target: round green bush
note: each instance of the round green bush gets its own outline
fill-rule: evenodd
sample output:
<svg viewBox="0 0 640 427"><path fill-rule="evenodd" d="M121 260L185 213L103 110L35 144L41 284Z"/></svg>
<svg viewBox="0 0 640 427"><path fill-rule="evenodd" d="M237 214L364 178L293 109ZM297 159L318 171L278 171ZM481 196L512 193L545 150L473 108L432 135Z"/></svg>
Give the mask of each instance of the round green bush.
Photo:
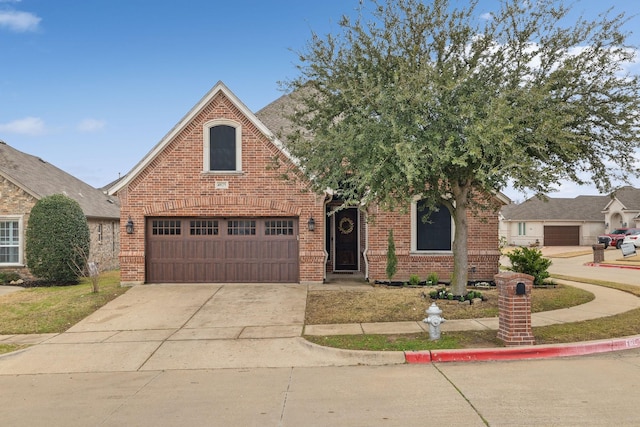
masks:
<svg viewBox="0 0 640 427"><path fill-rule="evenodd" d="M551 266L552 261L543 257L542 252L535 248L520 247L507 254L511 264L510 270L520 273L528 274L534 277L534 286L544 285L544 280L551 276L547 269Z"/></svg>
<svg viewBox="0 0 640 427"><path fill-rule="evenodd" d="M61 194L57 194L40 199L32 208L27 228L26 239L26 256L27 264L32 274L41 279L54 282L76 282L86 266L86 260L89 254L90 236L86 218L79 204L74 200Z"/></svg>

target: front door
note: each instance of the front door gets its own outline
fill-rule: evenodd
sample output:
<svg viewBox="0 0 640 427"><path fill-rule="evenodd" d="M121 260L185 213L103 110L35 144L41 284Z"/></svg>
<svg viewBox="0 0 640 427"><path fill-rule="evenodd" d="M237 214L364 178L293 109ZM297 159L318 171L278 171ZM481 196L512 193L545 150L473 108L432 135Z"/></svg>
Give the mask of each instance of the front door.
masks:
<svg viewBox="0 0 640 427"><path fill-rule="evenodd" d="M357 271L359 258L358 247L358 228L358 208L344 209L336 213L334 218L335 224L335 262L334 269L337 271Z"/></svg>

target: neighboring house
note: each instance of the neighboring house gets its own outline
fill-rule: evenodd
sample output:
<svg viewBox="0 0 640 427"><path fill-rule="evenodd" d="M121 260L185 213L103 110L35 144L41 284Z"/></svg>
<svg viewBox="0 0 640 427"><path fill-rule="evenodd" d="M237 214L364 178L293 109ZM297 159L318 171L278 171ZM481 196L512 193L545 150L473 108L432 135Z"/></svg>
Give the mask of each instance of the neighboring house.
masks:
<svg viewBox="0 0 640 427"><path fill-rule="evenodd" d="M609 232L617 228L624 227L635 228L640 226L640 190L630 186L625 186L612 193L607 203L601 211L604 215L605 227L606 231Z"/></svg>
<svg viewBox="0 0 640 427"><path fill-rule="evenodd" d="M39 158L17 150L0 140L0 270L16 272L26 277L31 277L26 266L25 239L31 209L40 198L56 194L63 194L77 201L87 218L91 237L90 260L100 262L103 268L114 268L118 266L119 240L119 226L120 216L118 200L87 184Z"/></svg>
<svg viewBox="0 0 640 427"><path fill-rule="evenodd" d="M221 82L214 86L160 142L125 176L111 187L109 193L118 195L121 202L121 222L132 225L131 233L122 233L120 260L122 285L147 283L246 282L322 283L329 274L359 274L371 280L385 279L388 230L393 229L399 270L395 279L407 280L412 273L424 278L431 272L437 272L442 280L450 279L453 266L452 243L453 223L447 210L443 208L427 222L421 220L420 201L416 200L409 213L387 212L374 207L368 212L354 207L331 214L339 204L330 194L318 195L309 191L305 177L301 175L295 180L283 180L282 171L274 168L275 160L295 168L295 162L283 148L275 133L288 126L284 114L288 96L281 98L255 115ZM498 271L500 253L498 247L498 210L482 214L481 219L469 215L469 266L472 280L491 280ZM495 196L496 205L504 203L507 198ZM373 213L376 221L368 221Z"/></svg>
<svg viewBox="0 0 640 427"><path fill-rule="evenodd" d="M509 245L520 246L538 245L543 246L566 246L589 245L597 242L597 236L605 232L605 223L602 211L603 207L611 200L609 196L579 196L575 198L553 198L541 199L537 197L533 197L520 204L512 204L503 207L501 213L500 237Z"/></svg>

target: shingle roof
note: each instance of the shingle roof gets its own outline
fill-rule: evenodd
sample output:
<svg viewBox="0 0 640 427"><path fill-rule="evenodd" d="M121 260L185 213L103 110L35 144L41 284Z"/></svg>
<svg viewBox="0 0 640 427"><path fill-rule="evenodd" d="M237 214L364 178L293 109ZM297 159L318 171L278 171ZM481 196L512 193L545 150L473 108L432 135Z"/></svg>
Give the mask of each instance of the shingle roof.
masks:
<svg viewBox="0 0 640 427"><path fill-rule="evenodd" d="M630 186L625 186L615 191L611 196L616 198L623 204L626 209L631 210L640 210L640 190Z"/></svg>
<svg viewBox="0 0 640 427"><path fill-rule="evenodd" d="M13 148L4 142L0 140L0 176L4 177L38 199L55 194L63 194L77 201L87 217L120 219L120 209L118 199L108 195L76 178L38 157L27 154Z"/></svg>
<svg viewBox="0 0 640 427"><path fill-rule="evenodd" d="M590 196L585 195L574 198L548 198L545 200L533 197L520 204L512 204L503 207L502 214L505 220L557 220L580 221L604 221L603 209L611 199L610 196Z"/></svg>
<svg viewBox="0 0 640 427"><path fill-rule="evenodd" d="M255 114L258 119L278 137L289 134L293 130L293 125L289 117L295 110L296 102L291 94L286 94L264 107Z"/></svg>

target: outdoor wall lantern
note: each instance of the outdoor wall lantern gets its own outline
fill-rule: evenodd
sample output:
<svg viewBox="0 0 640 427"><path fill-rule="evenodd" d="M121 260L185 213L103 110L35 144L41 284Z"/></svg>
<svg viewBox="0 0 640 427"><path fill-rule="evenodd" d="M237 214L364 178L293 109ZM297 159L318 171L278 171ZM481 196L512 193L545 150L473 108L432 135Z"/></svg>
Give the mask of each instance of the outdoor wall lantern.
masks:
<svg viewBox="0 0 640 427"><path fill-rule="evenodd" d="M312 232L315 230L315 221L313 217L310 217L307 224L308 226L308 230Z"/></svg>
<svg viewBox="0 0 640 427"><path fill-rule="evenodd" d="M129 234L133 234L134 230L134 224L130 216L129 216L128 220L126 224L126 233Z"/></svg>

